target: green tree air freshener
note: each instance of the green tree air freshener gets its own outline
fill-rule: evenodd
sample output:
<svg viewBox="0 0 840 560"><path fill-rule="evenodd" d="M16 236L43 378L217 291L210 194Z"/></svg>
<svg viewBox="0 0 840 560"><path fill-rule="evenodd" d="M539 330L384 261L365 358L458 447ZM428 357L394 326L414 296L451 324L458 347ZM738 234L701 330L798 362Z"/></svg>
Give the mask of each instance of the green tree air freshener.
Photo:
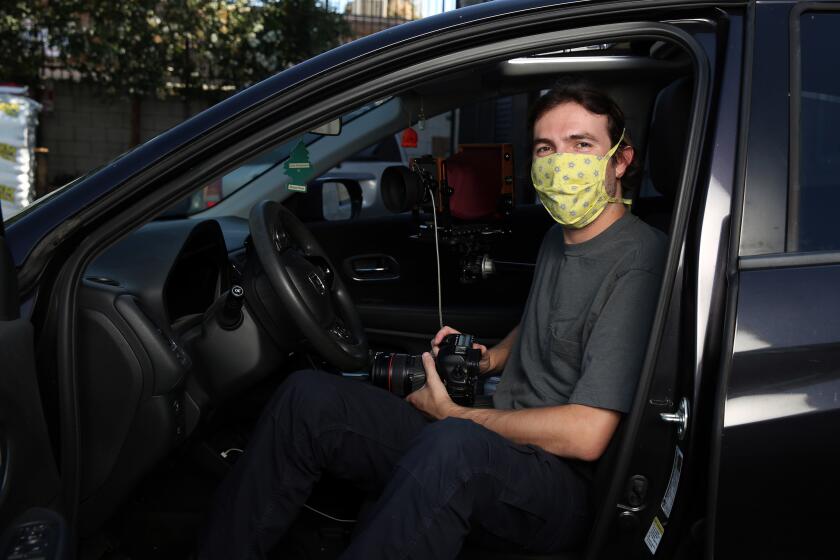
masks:
<svg viewBox="0 0 840 560"><path fill-rule="evenodd" d="M306 184L312 172L309 157L309 153L302 139L292 151L288 159L284 165L285 173L291 179L287 187L289 191L307 193L307 188Z"/></svg>

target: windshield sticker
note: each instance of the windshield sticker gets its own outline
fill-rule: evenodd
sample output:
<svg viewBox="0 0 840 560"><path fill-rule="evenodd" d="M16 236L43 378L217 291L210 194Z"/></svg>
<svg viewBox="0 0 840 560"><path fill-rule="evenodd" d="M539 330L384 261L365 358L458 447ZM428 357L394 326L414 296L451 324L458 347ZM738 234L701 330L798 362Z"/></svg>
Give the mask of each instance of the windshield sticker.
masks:
<svg viewBox="0 0 840 560"><path fill-rule="evenodd" d="M309 153L302 139L292 151L288 159L284 165L286 175L291 179L287 187L289 191L300 192L307 192L307 183L312 171L309 157Z"/></svg>
<svg viewBox="0 0 840 560"><path fill-rule="evenodd" d="M683 463L683 453L677 445L676 449L670 478L661 504L661 508L666 517L670 517L678 487Z"/></svg>
<svg viewBox="0 0 840 560"><path fill-rule="evenodd" d="M653 556L654 556L664 534L664 527L655 515L651 524L650 528L645 537L644 541Z"/></svg>

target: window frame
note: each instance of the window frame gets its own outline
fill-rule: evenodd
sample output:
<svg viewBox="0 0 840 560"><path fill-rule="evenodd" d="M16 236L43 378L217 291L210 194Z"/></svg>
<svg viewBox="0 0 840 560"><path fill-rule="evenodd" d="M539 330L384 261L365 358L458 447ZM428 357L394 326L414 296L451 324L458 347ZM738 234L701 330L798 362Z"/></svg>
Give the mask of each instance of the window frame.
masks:
<svg viewBox="0 0 840 560"><path fill-rule="evenodd" d="M636 437L643 429L643 415L649 410L648 395L654 376L652 361L662 341L668 303L682 264L681 254L690 228L691 208L698 184L713 93L712 66L703 49L693 35L670 23L634 21L555 30L542 34L517 34L510 39L511 29L504 29L504 38L423 59L344 91L342 96L333 95L323 98L306 93L315 80L294 87L207 133L191 139L187 145L124 182L119 194L107 194L86 208L80 219L106 209L111 211L99 221L82 220L83 229L67 231L67 237L55 243L76 243L63 266L61 279L53 290L58 301L64 302L56 319L60 346L57 352L58 378L72 384L77 377L75 307L85 269L95 257L159 213L160 208L175 202L197 184L202 184L223 170L242 162L250 149L276 139L280 142L306 129L306 123L321 122L338 113L337 106L349 104L374 92L379 96L391 89L401 89L408 83L496 56L509 56L556 44L570 46L617 37L663 38L683 47L691 58L694 71L694 87L685 160L681 171L671 227L672 237L669 247L659 304L651 331L646 364L641 374L632 413L624 421L625 436L618 453L616 473L628 471ZM614 515L601 515L592 530L591 557L599 554L616 519ZM625 481L618 473L605 491L605 511L619 500ZM209 150L234 126L240 131L219 154ZM283 118L267 123L274 109L293 96L295 104L285 108ZM68 503L78 503L76 494L71 490ZM340 69L348 71L360 67L360 63ZM77 426L70 425L67 430L75 435ZM40 243L52 241L48 235ZM324 75L326 81L336 72ZM244 122L251 123L249 127L239 126Z"/></svg>
<svg viewBox="0 0 840 560"><path fill-rule="evenodd" d="M840 245L835 249L806 251L799 250L799 228L800 218L799 214L801 186L800 176L801 158L800 154L802 126L801 127L802 79L801 18L807 12L828 13L840 13L840 5L821 2L809 2L794 6L790 13L790 50L789 86L790 95L789 112L789 173L786 206L785 254L796 254L821 256L819 262L824 263L828 255L835 255L831 262L840 262Z"/></svg>

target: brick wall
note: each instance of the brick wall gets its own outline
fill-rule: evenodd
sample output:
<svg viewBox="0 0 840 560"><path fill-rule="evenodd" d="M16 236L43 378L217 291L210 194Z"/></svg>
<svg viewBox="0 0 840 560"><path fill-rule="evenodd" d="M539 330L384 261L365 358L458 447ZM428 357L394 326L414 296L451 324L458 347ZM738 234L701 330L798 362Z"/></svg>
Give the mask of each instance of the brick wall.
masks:
<svg viewBox="0 0 840 560"><path fill-rule="evenodd" d="M39 146L48 148L48 153L40 162L46 160L46 178L48 189L59 186L108 162L131 148L131 128L132 111L131 102L127 100L106 100L93 94L92 89L88 85L69 82L55 82L52 108L47 107L39 116ZM140 139L141 143L173 127L189 117L209 107L212 103L205 100L194 100L143 98L140 103Z"/></svg>

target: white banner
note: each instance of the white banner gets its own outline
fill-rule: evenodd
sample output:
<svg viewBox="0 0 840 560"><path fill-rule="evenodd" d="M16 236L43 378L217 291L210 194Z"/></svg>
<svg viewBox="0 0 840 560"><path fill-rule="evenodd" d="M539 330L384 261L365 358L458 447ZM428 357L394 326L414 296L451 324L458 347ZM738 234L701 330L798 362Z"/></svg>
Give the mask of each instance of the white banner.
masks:
<svg viewBox="0 0 840 560"><path fill-rule="evenodd" d="M0 198L4 220L16 214L31 203L34 198L34 153L38 111L42 110L39 104L25 96L26 88L0 87Z"/></svg>

